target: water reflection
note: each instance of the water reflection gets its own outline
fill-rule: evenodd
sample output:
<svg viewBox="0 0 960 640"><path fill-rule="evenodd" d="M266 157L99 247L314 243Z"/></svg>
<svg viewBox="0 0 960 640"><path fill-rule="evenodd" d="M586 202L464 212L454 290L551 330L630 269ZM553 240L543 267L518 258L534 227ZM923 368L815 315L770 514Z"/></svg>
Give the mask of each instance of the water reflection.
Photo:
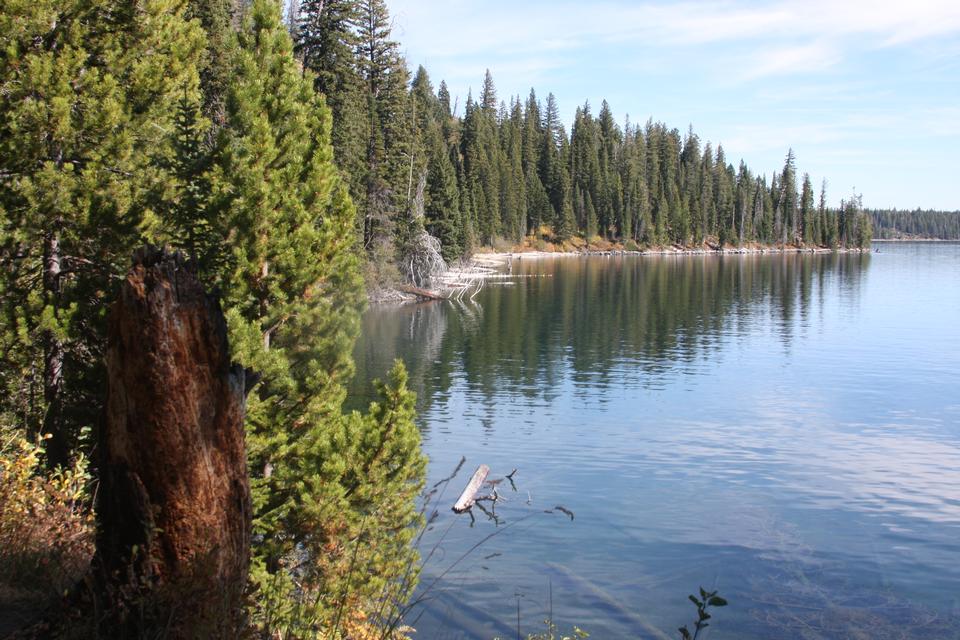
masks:
<svg viewBox="0 0 960 640"><path fill-rule="evenodd" d="M448 474L465 454L469 470L482 461L500 475L517 466L519 491L497 510L500 520L517 525L449 573L421 614L418 637L483 638L515 634L515 606L520 600L523 632L532 632L551 607L562 625L579 624L597 637L667 637L691 615L684 596L699 585L718 588L733 603L712 626L714 638L958 637L960 625L960 439L959 367L960 245L925 247L885 247L883 254L588 258L516 262L512 280L490 281L472 301L370 309L356 353L358 374L352 400L362 404L370 393L365 381L384 373L396 356L405 359L416 391L431 483ZM424 573L435 577L494 527L483 519L472 529L444 506L425 544L438 549ZM559 503L576 512L576 521L541 513Z"/></svg>
<svg viewBox="0 0 960 640"><path fill-rule="evenodd" d="M691 375L719 349L723 340L749 332L756 318L769 315L782 346L789 353L794 332L808 330L813 296L822 300L828 293L855 301L872 257L868 254L773 255L769 256L679 257L602 257L516 261L514 281L493 281L472 301L371 308L364 317L363 338L355 354L358 374L352 397L368 397L367 381L383 373L395 357L406 361L423 410L459 377L489 400L507 385L529 398L554 399L562 372L570 371L577 381L599 387L630 384L656 389L675 370Z"/></svg>

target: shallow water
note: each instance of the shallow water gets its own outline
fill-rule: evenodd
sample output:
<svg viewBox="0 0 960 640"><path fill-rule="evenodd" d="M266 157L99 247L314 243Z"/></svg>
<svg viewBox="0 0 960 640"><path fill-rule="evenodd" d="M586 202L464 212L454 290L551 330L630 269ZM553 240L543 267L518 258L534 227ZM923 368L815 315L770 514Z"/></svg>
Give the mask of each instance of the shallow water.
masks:
<svg viewBox="0 0 960 640"><path fill-rule="evenodd" d="M406 360L416 392L425 451L430 457L428 487L449 474L463 455L468 463L435 504L439 514L423 541L424 555L434 550L420 584L427 603L410 613L419 638L516 638L518 607L522 634L537 631L550 614L562 629L576 624L596 638L678 638L677 627L694 619L686 596L701 586L721 591L731 605L716 612L708 638L960 638L960 243L882 244L873 255L626 256L514 261L512 279L488 282L471 302L372 308L364 317L353 402L366 401L369 379L384 374L395 356ZM515 493L505 481L498 489L509 501L497 505L498 524L479 512L475 524L448 509L479 463L491 465L493 478L517 468ZM573 521L554 506L560 504L575 514ZM465 558L468 548L495 533Z"/></svg>

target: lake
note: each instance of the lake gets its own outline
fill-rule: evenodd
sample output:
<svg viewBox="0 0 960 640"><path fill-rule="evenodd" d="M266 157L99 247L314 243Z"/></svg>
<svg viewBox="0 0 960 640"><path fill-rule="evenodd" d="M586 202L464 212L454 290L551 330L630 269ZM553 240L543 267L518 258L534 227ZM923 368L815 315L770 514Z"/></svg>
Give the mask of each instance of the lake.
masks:
<svg viewBox="0 0 960 640"><path fill-rule="evenodd" d="M878 243L874 254L574 257L513 261L512 277L491 280L470 300L369 309L355 354L358 373L352 391L355 404L370 398L369 379L384 375L395 356L406 361L418 398L419 422L429 463L428 488L450 474L465 455L463 470L431 498L437 514L420 546L426 562L419 592L424 601L407 616L422 638L513 638L540 630L550 614L563 631L575 624L597 638L677 638L679 625L692 623L696 611L686 597L700 586L718 590L731 604L716 611L707 638L960 638L960 243ZM504 480L495 514L456 515L449 509L479 463L490 465L492 479L516 469L515 490Z"/></svg>

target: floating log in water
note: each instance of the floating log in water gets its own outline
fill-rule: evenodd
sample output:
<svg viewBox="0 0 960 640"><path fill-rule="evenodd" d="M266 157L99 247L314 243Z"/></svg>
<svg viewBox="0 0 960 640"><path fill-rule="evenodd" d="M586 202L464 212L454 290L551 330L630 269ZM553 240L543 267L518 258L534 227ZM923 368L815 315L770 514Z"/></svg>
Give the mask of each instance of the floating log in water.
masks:
<svg viewBox="0 0 960 640"><path fill-rule="evenodd" d="M476 501L476 495L482 486L489 472L489 468L486 464L481 464L474 473L470 481L452 508L455 513L462 513L468 510Z"/></svg>
<svg viewBox="0 0 960 640"><path fill-rule="evenodd" d="M428 300L445 300L445 297L437 293L421 288L408 285L400 285L399 290L416 296L421 299Z"/></svg>

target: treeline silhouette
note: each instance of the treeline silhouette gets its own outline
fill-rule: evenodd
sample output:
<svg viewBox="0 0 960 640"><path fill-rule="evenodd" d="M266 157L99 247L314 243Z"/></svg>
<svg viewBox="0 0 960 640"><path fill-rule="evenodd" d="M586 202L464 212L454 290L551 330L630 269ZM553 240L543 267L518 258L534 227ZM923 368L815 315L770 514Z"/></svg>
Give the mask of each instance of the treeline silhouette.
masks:
<svg viewBox="0 0 960 640"><path fill-rule="evenodd" d="M867 210L874 229L874 237L880 239L907 239L912 238L925 239L960 240L960 211L915 210L911 211L893 209L889 210Z"/></svg>

